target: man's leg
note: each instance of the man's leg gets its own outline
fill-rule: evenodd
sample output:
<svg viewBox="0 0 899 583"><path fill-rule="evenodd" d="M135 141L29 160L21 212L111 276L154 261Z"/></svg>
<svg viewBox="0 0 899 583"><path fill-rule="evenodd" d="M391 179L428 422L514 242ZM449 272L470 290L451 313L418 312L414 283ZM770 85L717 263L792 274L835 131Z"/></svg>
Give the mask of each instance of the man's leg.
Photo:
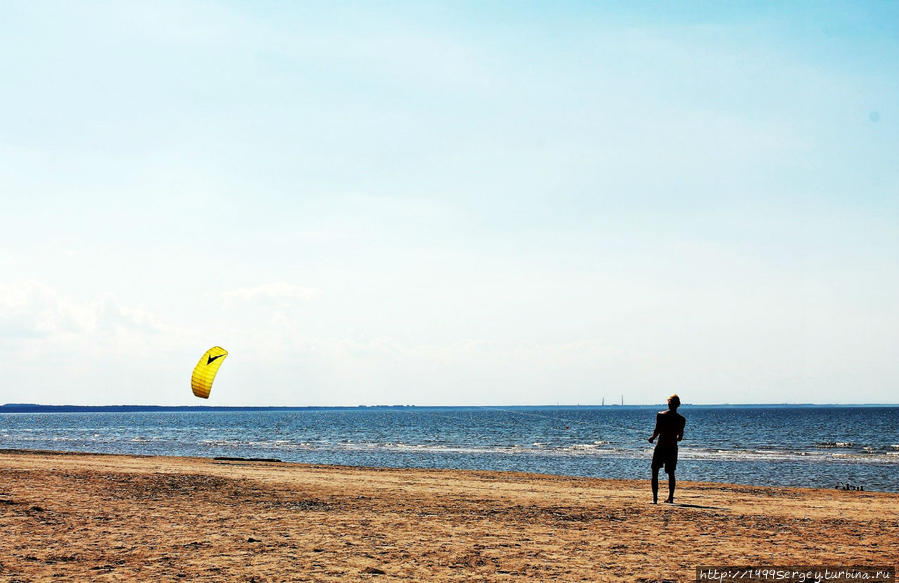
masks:
<svg viewBox="0 0 899 583"><path fill-rule="evenodd" d="M669 473L668 485L669 489L669 495L665 502L669 503L673 503L674 499L674 495L676 483L674 470Z"/></svg>
<svg viewBox="0 0 899 583"><path fill-rule="evenodd" d="M652 467L652 474L651 483L653 498L653 504L657 504L658 490L658 475L659 467Z"/></svg>

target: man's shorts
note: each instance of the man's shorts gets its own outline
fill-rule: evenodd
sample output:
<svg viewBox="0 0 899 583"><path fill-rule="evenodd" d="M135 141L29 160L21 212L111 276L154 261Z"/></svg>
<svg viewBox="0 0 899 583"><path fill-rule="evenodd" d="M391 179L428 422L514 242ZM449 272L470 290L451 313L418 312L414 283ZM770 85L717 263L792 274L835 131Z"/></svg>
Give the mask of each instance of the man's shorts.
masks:
<svg viewBox="0 0 899 583"><path fill-rule="evenodd" d="M664 471L669 474L674 473L676 468L678 453L678 448L676 445L672 446L665 446L657 445L654 451L652 461L652 469L655 470L664 466Z"/></svg>

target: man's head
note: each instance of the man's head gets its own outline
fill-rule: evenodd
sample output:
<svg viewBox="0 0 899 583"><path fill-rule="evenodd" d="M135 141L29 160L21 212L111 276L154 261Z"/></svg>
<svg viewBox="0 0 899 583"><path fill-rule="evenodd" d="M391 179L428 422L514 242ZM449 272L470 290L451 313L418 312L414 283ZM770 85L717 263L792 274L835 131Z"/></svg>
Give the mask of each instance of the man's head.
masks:
<svg viewBox="0 0 899 583"><path fill-rule="evenodd" d="M679 396L675 393L668 397L667 401L669 409L673 411L677 410L680 405L680 400Z"/></svg>

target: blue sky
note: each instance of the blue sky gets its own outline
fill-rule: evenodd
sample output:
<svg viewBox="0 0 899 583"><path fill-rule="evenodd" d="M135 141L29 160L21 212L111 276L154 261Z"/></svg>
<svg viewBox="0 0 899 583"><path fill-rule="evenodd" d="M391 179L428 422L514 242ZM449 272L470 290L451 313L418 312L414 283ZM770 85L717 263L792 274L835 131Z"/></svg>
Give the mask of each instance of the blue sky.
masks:
<svg viewBox="0 0 899 583"><path fill-rule="evenodd" d="M221 405L486 404L599 403L602 399L655 404L677 390L686 402L896 402L899 335L899 6L894 3L568 3L5 2L0 10L0 364L3 402L190 404L189 371L206 348L218 344L231 351L208 402Z"/></svg>

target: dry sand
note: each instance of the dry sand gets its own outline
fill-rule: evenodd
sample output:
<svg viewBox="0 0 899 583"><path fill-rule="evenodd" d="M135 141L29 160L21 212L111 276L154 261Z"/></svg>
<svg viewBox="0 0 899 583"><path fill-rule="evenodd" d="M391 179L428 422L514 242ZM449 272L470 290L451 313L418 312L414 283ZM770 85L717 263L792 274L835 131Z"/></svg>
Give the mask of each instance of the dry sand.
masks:
<svg viewBox="0 0 899 583"><path fill-rule="evenodd" d="M0 581L379 581L685 581L694 579L697 564L767 564L896 565L899 554L899 494L787 488L766 488L691 482L679 483L677 506L650 504L649 480L621 481L493 472L377 469L180 458L0 451Z"/></svg>

